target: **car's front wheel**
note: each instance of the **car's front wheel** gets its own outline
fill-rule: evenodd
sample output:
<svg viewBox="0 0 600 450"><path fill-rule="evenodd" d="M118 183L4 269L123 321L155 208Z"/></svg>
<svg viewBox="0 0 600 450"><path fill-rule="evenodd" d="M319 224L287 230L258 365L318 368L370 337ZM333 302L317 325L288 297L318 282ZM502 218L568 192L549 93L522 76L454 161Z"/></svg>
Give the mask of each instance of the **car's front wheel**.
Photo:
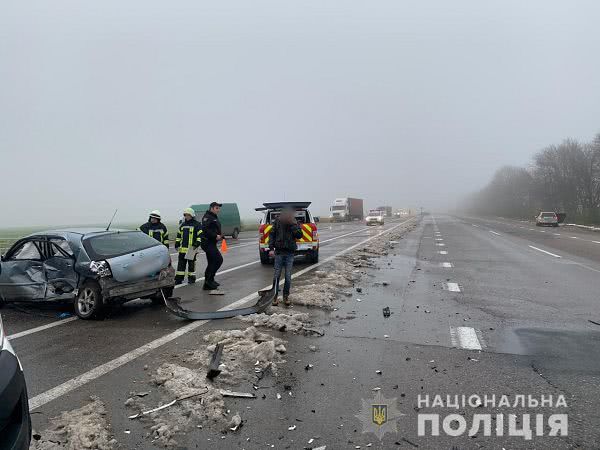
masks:
<svg viewBox="0 0 600 450"><path fill-rule="evenodd" d="M74 309L77 316L82 319L99 319L103 317L104 302L102 296L100 287L96 281L88 280L80 288L77 296L74 301Z"/></svg>
<svg viewBox="0 0 600 450"><path fill-rule="evenodd" d="M232 236L233 239L238 239L239 235L239 231L236 227L233 231Z"/></svg>

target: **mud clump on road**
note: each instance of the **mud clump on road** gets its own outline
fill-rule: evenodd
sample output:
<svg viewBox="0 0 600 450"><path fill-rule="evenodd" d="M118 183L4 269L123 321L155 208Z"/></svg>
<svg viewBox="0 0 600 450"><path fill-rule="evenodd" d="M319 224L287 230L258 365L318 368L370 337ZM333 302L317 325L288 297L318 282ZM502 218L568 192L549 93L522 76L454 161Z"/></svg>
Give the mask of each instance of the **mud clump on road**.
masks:
<svg viewBox="0 0 600 450"><path fill-rule="evenodd" d="M232 415L228 414L222 390L250 382L254 383L268 373L277 376L277 366L285 362L282 356L286 351L285 347L286 341L258 331L253 325L243 330L216 330L204 336L205 346L189 354L182 363L163 363L152 376L151 382L159 387L160 402L151 406L145 405L141 398L134 396L126 401L126 405L139 412L180 399L170 407L149 414L139 419L148 423L150 430L150 437L154 442L167 447L177 446L177 436L205 426L209 426L223 432L231 432ZM206 377L211 357L218 343L224 344L220 367L221 373L212 381Z"/></svg>
<svg viewBox="0 0 600 450"><path fill-rule="evenodd" d="M30 449L38 450L65 449L74 450L86 449L109 450L118 447L117 441L112 437L109 424L106 417L105 405L98 398L92 397L92 401L80 408L63 412L58 416L51 419L49 428L38 434L34 431Z"/></svg>
<svg viewBox="0 0 600 450"><path fill-rule="evenodd" d="M274 312L271 314L261 313L240 317L239 320L252 323L254 327L261 327L268 328L284 332L284 331L288 331L296 333L301 331L310 324L310 319L307 313Z"/></svg>

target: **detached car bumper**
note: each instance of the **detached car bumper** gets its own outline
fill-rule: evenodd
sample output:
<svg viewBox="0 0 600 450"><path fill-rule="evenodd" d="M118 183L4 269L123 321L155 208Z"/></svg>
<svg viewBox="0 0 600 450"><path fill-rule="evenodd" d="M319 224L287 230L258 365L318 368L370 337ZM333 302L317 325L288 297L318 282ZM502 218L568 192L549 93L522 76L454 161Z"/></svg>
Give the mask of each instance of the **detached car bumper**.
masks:
<svg viewBox="0 0 600 450"><path fill-rule="evenodd" d="M29 448L31 436L31 425L29 411L27 391L24 376L17 357L6 349L0 352L0 446L2 449L19 450L24 450Z"/></svg>
<svg viewBox="0 0 600 450"><path fill-rule="evenodd" d="M162 270L157 277L145 280L124 283L116 281L112 278L100 278L98 281L102 290L102 294L105 299L119 297L126 299L132 299L152 294L157 291L163 288L172 287L175 285L175 270L171 267Z"/></svg>

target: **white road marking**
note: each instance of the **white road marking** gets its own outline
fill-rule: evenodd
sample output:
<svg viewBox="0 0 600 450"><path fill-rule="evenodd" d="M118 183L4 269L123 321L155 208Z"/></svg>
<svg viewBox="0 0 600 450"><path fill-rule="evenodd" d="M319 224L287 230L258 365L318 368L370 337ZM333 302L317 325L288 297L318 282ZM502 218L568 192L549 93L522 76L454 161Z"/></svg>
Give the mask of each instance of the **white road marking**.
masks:
<svg viewBox="0 0 600 450"><path fill-rule="evenodd" d="M435 241L443 241L443 238L436 238Z"/></svg>
<svg viewBox="0 0 600 450"><path fill-rule="evenodd" d="M539 230L539 232L543 233L547 232L544 230Z"/></svg>
<svg viewBox="0 0 600 450"><path fill-rule="evenodd" d="M447 251L443 250L437 252L442 255L447 255L448 253Z"/></svg>
<svg viewBox="0 0 600 450"><path fill-rule="evenodd" d="M29 399L29 409L32 411L114 370L163 345L173 341L183 335L200 327L209 321L197 321L180 328L159 338L92 369L86 372L34 397ZM359 242L321 261L293 274L291 278L295 278L333 260L334 259L378 237L382 234L388 233L414 219L409 219L386 230L381 233ZM220 309L220 311L237 308L257 298L257 293L252 293ZM270 289L270 285L263 289Z"/></svg>
<svg viewBox="0 0 600 450"><path fill-rule="evenodd" d="M445 246L445 244L443 243L436 243L437 246Z"/></svg>
<svg viewBox="0 0 600 450"><path fill-rule="evenodd" d="M562 234L558 233L552 233L556 236L560 236Z"/></svg>
<svg viewBox="0 0 600 450"><path fill-rule="evenodd" d="M459 348L470 350L482 350L482 346L477 336L476 329L469 327L451 327L450 330L452 345Z"/></svg>
<svg viewBox="0 0 600 450"><path fill-rule="evenodd" d="M574 236L569 237L573 239L578 239L578 237Z"/></svg>
<svg viewBox="0 0 600 450"><path fill-rule="evenodd" d="M533 246L531 245L527 245L531 248L538 251L552 256L557 258L561 258L561 256L547 251Z"/></svg>
<svg viewBox="0 0 600 450"><path fill-rule="evenodd" d="M600 241L590 241L594 243L600 244Z"/></svg>
<svg viewBox="0 0 600 450"><path fill-rule="evenodd" d="M442 262L441 264L440 262L441 267L447 268L451 268L454 266L449 262Z"/></svg>
<svg viewBox="0 0 600 450"><path fill-rule="evenodd" d="M479 227L479 225L473 224L471 225L474 227Z"/></svg>
<svg viewBox="0 0 600 450"><path fill-rule="evenodd" d="M79 319L78 317L75 316L52 322L48 324L40 326L23 331L7 336L10 341L32 334L42 331L74 321Z"/></svg>
<svg viewBox="0 0 600 450"><path fill-rule="evenodd" d="M446 282L445 285L446 289L451 292L461 292L461 290L458 284L459 283L451 282Z"/></svg>
<svg viewBox="0 0 600 450"><path fill-rule="evenodd" d="M533 228L529 228L529 231L534 231L534 229Z"/></svg>
<svg viewBox="0 0 600 450"><path fill-rule="evenodd" d="M501 234L497 232L492 230L489 230L490 233L494 234L499 236Z"/></svg>

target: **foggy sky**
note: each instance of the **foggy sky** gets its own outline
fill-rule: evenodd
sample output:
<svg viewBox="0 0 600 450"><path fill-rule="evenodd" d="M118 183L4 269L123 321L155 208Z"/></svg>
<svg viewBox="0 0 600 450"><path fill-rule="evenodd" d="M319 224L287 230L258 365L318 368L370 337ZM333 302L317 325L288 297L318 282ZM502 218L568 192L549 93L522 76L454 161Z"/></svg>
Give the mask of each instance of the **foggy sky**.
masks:
<svg viewBox="0 0 600 450"><path fill-rule="evenodd" d="M555 1L301 1L54 1L2 2L0 9L0 162L1 166L0 227L45 224L81 224L107 221L116 207L121 221L146 221L148 211L156 208L174 222L184 206L215 200L237 202L246 217L265 200L312 200L316 214L325 214L334 197L353 196L365 198L365 208L382 205L440 208L453 205L461 195L485 184L495 169L504 164L526 165L536 150L567 137L588 140L600 129L599 2Z"/></svg>

